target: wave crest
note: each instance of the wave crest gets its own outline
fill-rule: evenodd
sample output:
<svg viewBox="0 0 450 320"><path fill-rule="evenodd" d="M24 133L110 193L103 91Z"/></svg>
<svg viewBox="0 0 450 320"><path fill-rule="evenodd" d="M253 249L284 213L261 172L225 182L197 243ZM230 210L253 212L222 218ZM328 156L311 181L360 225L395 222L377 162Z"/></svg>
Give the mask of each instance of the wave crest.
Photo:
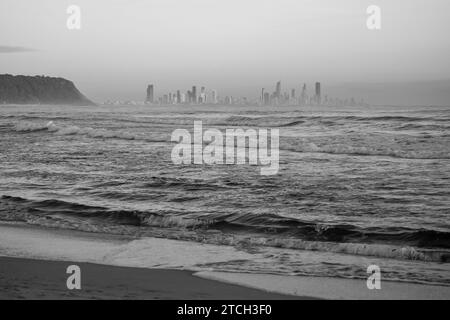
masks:
<svg viewBox="0 0 450 320"><path fill-rule="evenodd" d="M398 259L446 262L450 261L450 251L446 249L445 243L449 243L450 234L431 230L403 230L396 232L384 233L373 231L361 230L353 226L327 226L271 215L242 215L238 217L206 217L198 218L176 214L127 210L111 210L106 208L79 204L56 200L29 200L18 197L2 196L0 200L0 220L17 221L46 226L98 232L118 232L133 235L139 234L149 236L176 239L242 247L254 247L263 246L289 249L319 251ZM428 243L434 242L435 248L420 248L408 244L408 238L411 243L419 243L424 240ZM383 235L393 243L367 243L371 238L380 240ZM366 242L361 243L365 238Z"/></svg>
<svg viewBox="0 0 450 320"><path fill-rule="evenodd" d="M136 135L125 131L113 131L105 129L96 129L89 127L79 127L74 125L68 126L60 126L56 125L53 121L49 121L46 125L29 122L21 122L15 125L15 131L20 132L30 132L45 131L52 132L59 135L84 135L93 138L113 138L129 140L134 140L139 138Z"/></svg>

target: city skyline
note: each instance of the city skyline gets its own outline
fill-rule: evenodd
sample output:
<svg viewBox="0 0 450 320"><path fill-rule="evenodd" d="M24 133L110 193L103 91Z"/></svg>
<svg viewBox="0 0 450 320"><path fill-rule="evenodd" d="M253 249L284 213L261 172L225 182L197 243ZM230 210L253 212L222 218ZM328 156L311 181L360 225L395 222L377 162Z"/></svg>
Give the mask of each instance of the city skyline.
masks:
<svg viewBox="0 0 450 320"><path fill-rule="evenodd" d="M353 106L358 105L362 106L368 104L364 99L356 100L353 96L349 98L339 98L331 97L326 94L322 96L322 85L319 81L314 82L313 90L312 94L308 94L308 87L306 82L298 86L298 92L295 87L289 87L289 85L283 93L281 79L275 83L274 91L270 93L268 89L262 87L260 97L248 97L229 95L219 95L217 89L209 89L203 85L200 88L200 93L197 93L197 85L192 85L192 87L184 92L179 89L161 93L155 96L155 83L147 84L146 97L144 100L114 100L108 99L104 104L157 104L161 105L182 104L190 105L213 104L236 105L282 106L318 106L322 105L327 106L344 106L348 105ZM295 93L302 92L299 94Z"/></svg>

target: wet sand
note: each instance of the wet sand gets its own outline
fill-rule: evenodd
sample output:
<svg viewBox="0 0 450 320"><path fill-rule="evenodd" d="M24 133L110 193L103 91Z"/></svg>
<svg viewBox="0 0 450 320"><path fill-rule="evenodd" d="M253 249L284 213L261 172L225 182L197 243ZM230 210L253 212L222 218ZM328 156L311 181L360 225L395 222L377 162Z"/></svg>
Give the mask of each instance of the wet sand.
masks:
<svg viewBox="0 0 450 320"><path fill-rule="evenodd" d="M121 267L95 264L58 261L37 260L18 258L0 257L0 299L214 299L270 299L303 299L299 297L278 294L200 278L193 276L192 272L186 271ZM67 267L74 264L81 268L81 290L67 290L66 280L70 275L66 274Z"/></svg>

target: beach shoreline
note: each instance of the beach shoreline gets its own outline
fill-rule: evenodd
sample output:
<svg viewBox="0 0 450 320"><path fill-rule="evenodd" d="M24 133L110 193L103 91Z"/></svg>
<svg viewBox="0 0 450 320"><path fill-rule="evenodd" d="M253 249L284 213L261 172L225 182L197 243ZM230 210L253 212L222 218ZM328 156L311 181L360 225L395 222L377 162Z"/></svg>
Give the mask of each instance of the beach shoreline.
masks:
<svg viewBox="0 0 450 320"><path fill-rule="evenodd" d="M450 287L446 286L388 281L382 281L381 290L368 290L365 279L352 279L325 277L297 276L255 273L224 272L194 268L199 261L225 261L227 255L237 255L233 248L222 246L213 246L182 241L156 238L136 239L127 237L68 230L54 229L24 225L0 224L0 299L207 299L211 300L236 299L270 300L275 299L405 299L450 299ZM82 290L69 290L66 284L68 277L67 268L72 265L80 266Z"/></svg>

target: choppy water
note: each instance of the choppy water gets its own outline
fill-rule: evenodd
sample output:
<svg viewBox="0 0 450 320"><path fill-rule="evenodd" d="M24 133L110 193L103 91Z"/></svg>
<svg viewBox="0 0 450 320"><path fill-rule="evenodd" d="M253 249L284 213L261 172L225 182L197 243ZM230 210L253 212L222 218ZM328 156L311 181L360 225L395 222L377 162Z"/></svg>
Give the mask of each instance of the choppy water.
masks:
<svg viewBox="0 0 450 320"><path fill-rule="evenodd" d="M236 271L320 275L344 277L365 277L367 264L374 263L382 265L383 277L387 279L450 285L450 108L438 107L307 108L227 107L215 106L121 107L0 106L0 221L15 221L54 227L133 235L138 237L151 236L233 246L253 254L255 258L207 265L211 269ZM193 129L193 120L202 120L204 128L280 128L280 171L276 176L261 176L258 166L242 165L173 165L170 155L174 144L169 141L172 131L179 128Z"/></svg>

